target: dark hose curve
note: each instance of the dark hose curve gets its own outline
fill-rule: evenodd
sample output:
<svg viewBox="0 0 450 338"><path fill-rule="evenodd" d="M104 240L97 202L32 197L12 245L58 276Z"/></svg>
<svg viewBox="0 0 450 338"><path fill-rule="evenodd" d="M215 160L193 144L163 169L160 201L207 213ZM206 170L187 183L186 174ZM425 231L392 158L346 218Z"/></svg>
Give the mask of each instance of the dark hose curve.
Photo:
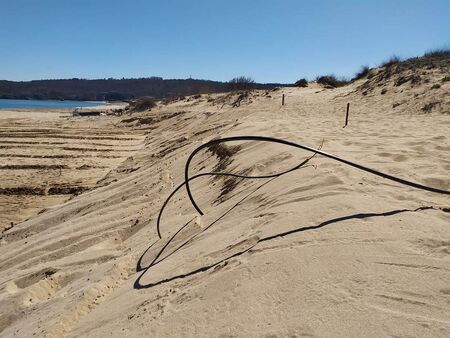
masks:
<svg viewBox="0 0 450 338"><path fill-rule="evenodd" d="M299 169L305 165L309 161L318 153L314 153L314 154L300 163L294 167L282 172L277 173L268 175L252 176L242 175L230 173L212 172L203 173L195 175L189 178L189 181L193 180L200 177L207 176L226 176L239 178L246 179L264 179L278 177ZM168 203L171 199L186 183L186 181L184 181L173 190L171 194L167 197L162 206L158 215L157 222L157 232L160 239L162 238L160 231L160 223L163 212ZM320 150L323 144L323 141L319 148Z"/></svg>
<svg viewBox="0 0 450 338"><path fill-rule="evenodd" d="M237 141L258 141L282 144L316 153L356 168L393 181L415 188L441 194L450 195L450 191L448 191L432 187L413 182L391 175L379 171L356 163L339 157L335 155L297 143L281 139L263 136L234 136L217 139L215 139L201 145L194 150L187 159L185 166L185 182L187 193L190 200L195 209L202 215L204 214L198 206L193 197L189 182L190 181L189 172L189 166L194 156L201 150L216 144Z"/></svg>

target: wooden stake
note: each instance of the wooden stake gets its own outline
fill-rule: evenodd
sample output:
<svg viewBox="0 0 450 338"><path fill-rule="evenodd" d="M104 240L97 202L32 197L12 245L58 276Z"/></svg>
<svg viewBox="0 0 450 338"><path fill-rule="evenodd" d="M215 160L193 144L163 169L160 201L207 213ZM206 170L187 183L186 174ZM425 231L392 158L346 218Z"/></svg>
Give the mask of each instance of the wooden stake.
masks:
<svg viewBox="0 0 450 338"><path fill-rule="evenodd" d="M343 128L345 128L347 125L348 124L349 112L350 103L347 103L346 116L345 120L345 124Z"/></svg>
<svg viewBox="0 0 450 338"><path fill-rule="evenodd" d="M285 94L282 94L282 104L284 107L285 101Z"/></svg>

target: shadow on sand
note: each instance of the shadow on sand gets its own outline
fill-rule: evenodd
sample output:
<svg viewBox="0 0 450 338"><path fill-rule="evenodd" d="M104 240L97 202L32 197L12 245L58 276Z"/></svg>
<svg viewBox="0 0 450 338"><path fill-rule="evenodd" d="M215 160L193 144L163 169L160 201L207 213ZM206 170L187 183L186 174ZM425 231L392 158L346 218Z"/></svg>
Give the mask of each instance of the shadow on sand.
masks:
<svg viewBox="0 0 450 338"><path fill-rule="evenodd" d="M149 246L138 260L137 264L136 271L141 273L136 280L134 284L134 289L140 289L149 288L175 280L187 277L209 270L222 263L233 258L241 255L249 251L260 243L302 232L316 230L327 226L333 224L352 219L362 219L376 217L386 217L407 212L414 212L426 210L440 210L442 209L430 206L425 206L414 209L398 209L384 212L374 213L357 213L327 220L316 225L299 227L291 230L274 234L260 239L248 247L225 258L219 260L213 263L196 269L186 273L173 276L148 284L141 283L141 280L150 269L175 253L192 241L198 236L210 228L229 213L243 202L247 198L272 180L269 180L259 186L235 204L228 210L212 222L206 227L197 233L193 235L165 256L160 258L170 244L176 239L178 235L192 223L193 219L186 223L170 237L148 265L143 268L142 261L144 257L156 243L164 239L158 239Z"/></svg>

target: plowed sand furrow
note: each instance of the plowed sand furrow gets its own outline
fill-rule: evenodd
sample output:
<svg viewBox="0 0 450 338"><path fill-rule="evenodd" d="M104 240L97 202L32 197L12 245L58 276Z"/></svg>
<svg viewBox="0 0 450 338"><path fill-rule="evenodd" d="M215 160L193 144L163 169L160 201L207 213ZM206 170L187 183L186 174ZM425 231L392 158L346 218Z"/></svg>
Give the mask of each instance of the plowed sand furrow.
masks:
<svg viewBox="0 0 450 338"><path fill-rule="evenodd" d="M124 158L125 156L126 155L119 156L121 155L108 155L96 154L92 155L88 154L79 155L75 154L65 154L49 155L45 155L22 154L12 153L8 154L2 153L4 154L0 154L0 157L7 158L24 158L37 159L41 158L54 159L60 159L81 158L92 157L92 158L115 159Z"/></svg>
<svg viewBox="0 0 450 338"><path fill-rule="evenodd" d="M13 195L22 202L16 205L4 206L7 210L3 213L0 205L0 229L4 230L10 228L39 210L41 205L48 206L48 202L42 203L38 202L40 196L44 199L48 196L62 196L58 201L66 200L70 195L77 194L90 189L111 169L142 147L143 136L125 132L114 127L107 121L100 121L100 124L109 125L109 128L97 127L85 128L76 126L85 126L83 120L71 120L63 122L51 118L47 120L37 120L44 127L35 127L25 120L18 120L8 126L8 117L4 114L0 120L0 168L2 179L0 186L0 194L5 201ZM20 206L28 208L19 214L16 213Z"/></svg>
<svg viewBox="0 0 450 338"><path fill-rule="evenodd" d="M67 134L36 134L28 133L20 137L23 139L32 139L41 138L52 139L56 138L57 139L88 140L104 140L125 141L137 141L139 138L122 137L102 136L89 136L86 134L73 135ZM0 138L13 138L19 136L14 133L4 133L0 134Z"/></svg>
<svg viewBox="0 0 450 338"><path fill-rule="evenodd" d="M10 146L19 145L39 145L43 146L52 145L69 145L73 143L69 141L58 142L58 141L53 142L49 141L30 141L8 140L0 140L0 146L5 145L12 145ZM86 145L92 147L98 146L113 147L119 147L140 146L140 143L134 144L122 144L119 142L127 143L123 141L111 141L115 143L106 143L84 142L82 142L87 140L78 140L77 143L79 145Z"/></svg>
<svg viewBox="0 0 450 338"><path fill-rule="evenodd" d="M61 147L54 147L47 145L25 145L21 144L23 145L0 145L0 149L20 149L24 148L45 149L50 149L53 151L55 151L59 149L67 151L90 152L131 152L138 150L136 149L116 149L118 148L107 146L111 148L106 149L100 148L84 147L69 147L65 146Z"/></svg>

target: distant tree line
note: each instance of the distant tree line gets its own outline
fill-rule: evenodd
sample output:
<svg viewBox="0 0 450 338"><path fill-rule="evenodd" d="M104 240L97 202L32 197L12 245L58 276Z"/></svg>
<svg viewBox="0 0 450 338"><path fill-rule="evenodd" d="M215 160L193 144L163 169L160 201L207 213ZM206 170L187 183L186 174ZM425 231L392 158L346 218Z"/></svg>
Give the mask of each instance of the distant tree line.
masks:
<svg viewBox="0 0 450 338"><path fill-rule="evenodd" d="M0 80L0 98L7 99L30 99L63 100L84 100L103 101L128 100L146 96L158 99L179 96L221 92L239 89L270 89L279 86L286 86L278 83L262 84L256 83L249 78L242 77L234 79L228 82L192 79L165 79L158 77L148 77L150 78L112 79L114 78L89 80L75 78L69 79L41 80L18 82L14 81Z"/></svg>

